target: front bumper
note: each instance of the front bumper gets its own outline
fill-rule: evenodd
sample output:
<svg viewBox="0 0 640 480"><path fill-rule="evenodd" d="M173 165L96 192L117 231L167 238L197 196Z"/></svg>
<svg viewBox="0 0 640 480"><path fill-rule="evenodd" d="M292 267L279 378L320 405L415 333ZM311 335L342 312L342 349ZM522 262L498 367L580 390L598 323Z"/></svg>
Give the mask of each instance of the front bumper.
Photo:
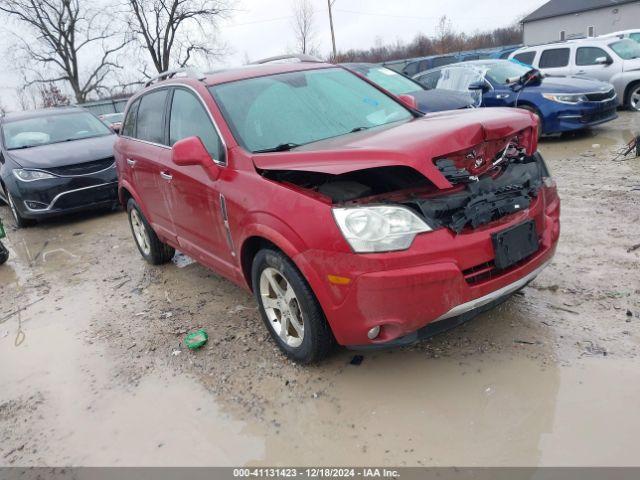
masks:
<svg viewBox="0 0 640 480"><path fill-rule="evenodd" d="M618 117L617 110L617 99L615 98L605 102L589 102L574 106L570 106L559 110L550 115L545 123L544 133L557 133L582 129L602 124L614 120Z"/></svg>
<svg viewBox="0 0 640 480"><path fill-rule="evenodd" d="M351 283L344 285L314 284L314 290L325 289L318 297L338 343L348 346L373 346L382 347L406 344L431 335L467 319L501 301L531 281L549 262L554 254L559 235L560 202L555 187L543 187L540 194L527 210L512 214L488 225L458 235L444 228L418 236L410 249L405 252L359 255L352 254L329 259L325 254L309 252L306 259L325 279L329 274L351 277ZM493 267L494 253L491 235L528 220L534 220L539 238L540 247L537 252L519 263L500 272ZM368 338L367 331L380 325L380 334L373 341Z"/></svg>
<svg viewBox="0 0 640 480"><path fill-rule="evenodd" d="M89 175L59 177L28 182L13 179L10 189L18 210L24 218L35 219L59 215L111 205L117 203L117 176L114 167L106 170Z"/></svg>

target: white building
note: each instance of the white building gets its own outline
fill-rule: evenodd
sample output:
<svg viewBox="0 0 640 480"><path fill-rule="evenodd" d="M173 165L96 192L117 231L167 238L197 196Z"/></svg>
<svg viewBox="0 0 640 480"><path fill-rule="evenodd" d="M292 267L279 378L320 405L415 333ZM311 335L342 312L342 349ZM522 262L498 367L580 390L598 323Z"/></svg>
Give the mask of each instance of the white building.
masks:
<svg viewBox="0 0 640 480"><path fill-rule="evenodd" d="M551 0L523 19L524 41L525 45L532 45L579 37L595 36L629 29L640 28L640 0Z"/></svg>

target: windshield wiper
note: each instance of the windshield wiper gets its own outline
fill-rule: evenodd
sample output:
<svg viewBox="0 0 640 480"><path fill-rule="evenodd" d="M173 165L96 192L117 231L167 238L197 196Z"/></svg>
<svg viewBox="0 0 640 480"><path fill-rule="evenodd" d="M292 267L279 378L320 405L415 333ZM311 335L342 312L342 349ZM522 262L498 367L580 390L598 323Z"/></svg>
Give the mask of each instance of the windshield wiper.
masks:
<svg viewBox="0 0 640 480"><path fill-rule="evenodd" d="M294 143L283 143L271 148L270 148L259 150L254 151L253 153L260 153L279 152L288 151L301 145Z"/></svg>
<svg viewBox="0 0 640 480"><path fill-rule="evenodd" d="M354 133L366 130L370 128L371 127L364 126L360 126L362 127L357 127L351 130L350 133Z"/></svg>

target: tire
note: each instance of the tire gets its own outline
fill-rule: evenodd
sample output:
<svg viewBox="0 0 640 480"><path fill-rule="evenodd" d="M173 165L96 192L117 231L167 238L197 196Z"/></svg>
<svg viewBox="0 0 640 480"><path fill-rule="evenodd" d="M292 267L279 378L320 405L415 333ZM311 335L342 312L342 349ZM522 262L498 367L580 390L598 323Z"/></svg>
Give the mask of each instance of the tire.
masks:
<svg viewBox="0 0 640 480"><path fill-rule="evenodd" d="M254 258L252 268L252 282L254 294L263 320L272 337L284 354L296 362L307 364L319 361L327 357L335 346L335 340L319 304L309 285L292 261L281 252L274 249L261 249ZM276 281L276 287L270 280ZM283 334L283 321L285 328Z"/></svg>
<svg viewBox="0 0 640 480"><path fill-rule="evenodd" d="M132 235L140 253L147 262L154 265L158 265L167 263L171 260L175 253L175 249L160 240L144 216L141 210L133 198L130 198L127 203L127 212Z"/></svg>
<svg viewBox="0 0 640 480"><path fill-rule="evenodd" d="M11 194L8 189L5 189L5 197L7 198L7 202L13 217L15 223L17 228L23 228L31 226L35 224L35 220L23 217L17 209L13 198Z"/></svg>
<svg viewBox="0 0 640 480"><path fill-rule="evenodd" d="M632 111L640 111L640 82L635 82L637 83L631 85L627 94L626 97L625 107Z"/></svg>
<svg viewBox="0 0 640 480"><path fill-rule="evenodd" d="M542 129L543 127L541 115L535 107L528 105L524 105L516 107L521 109L526 110L532 113L537 116L538 122L538 139L540 139L542 135Z"/></svg>
<svg viewBox="0 0 640 480"><path fill-rule="evenodd" d="M0 265L4 264L8 259L9 257L9 253L8 249L4 246L2 242L0 240Z"/></svg>

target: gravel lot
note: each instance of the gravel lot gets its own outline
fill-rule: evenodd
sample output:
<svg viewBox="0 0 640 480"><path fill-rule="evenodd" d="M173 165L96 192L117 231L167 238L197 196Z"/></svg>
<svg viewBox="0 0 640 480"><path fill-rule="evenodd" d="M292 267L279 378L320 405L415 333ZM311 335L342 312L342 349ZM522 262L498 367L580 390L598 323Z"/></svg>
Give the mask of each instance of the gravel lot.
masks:
<svg viewBox="0 0 640 480"><path fill-rule="evenodd" d="M617 121L576 136L542 139L541 150L556 177L563 202L561 241L554 262L535 282L505 304L452 331L406 349L365 353L362 365L350 365L354 352L341 349L320 366L302 367L288 362L270 341L250 295L197 264L146 266L135 247L123 212L85 214L15 231L7 207L0 207L7 230L11 259L0 271L0 465L553 465L640 465L636 447L640 421L640 273L640 222L640 158L614 162L615 151L640 131L640 115L622 111ZM190 352L181 344L186 332L206 328L210 342L199 351Z"/></svg>

